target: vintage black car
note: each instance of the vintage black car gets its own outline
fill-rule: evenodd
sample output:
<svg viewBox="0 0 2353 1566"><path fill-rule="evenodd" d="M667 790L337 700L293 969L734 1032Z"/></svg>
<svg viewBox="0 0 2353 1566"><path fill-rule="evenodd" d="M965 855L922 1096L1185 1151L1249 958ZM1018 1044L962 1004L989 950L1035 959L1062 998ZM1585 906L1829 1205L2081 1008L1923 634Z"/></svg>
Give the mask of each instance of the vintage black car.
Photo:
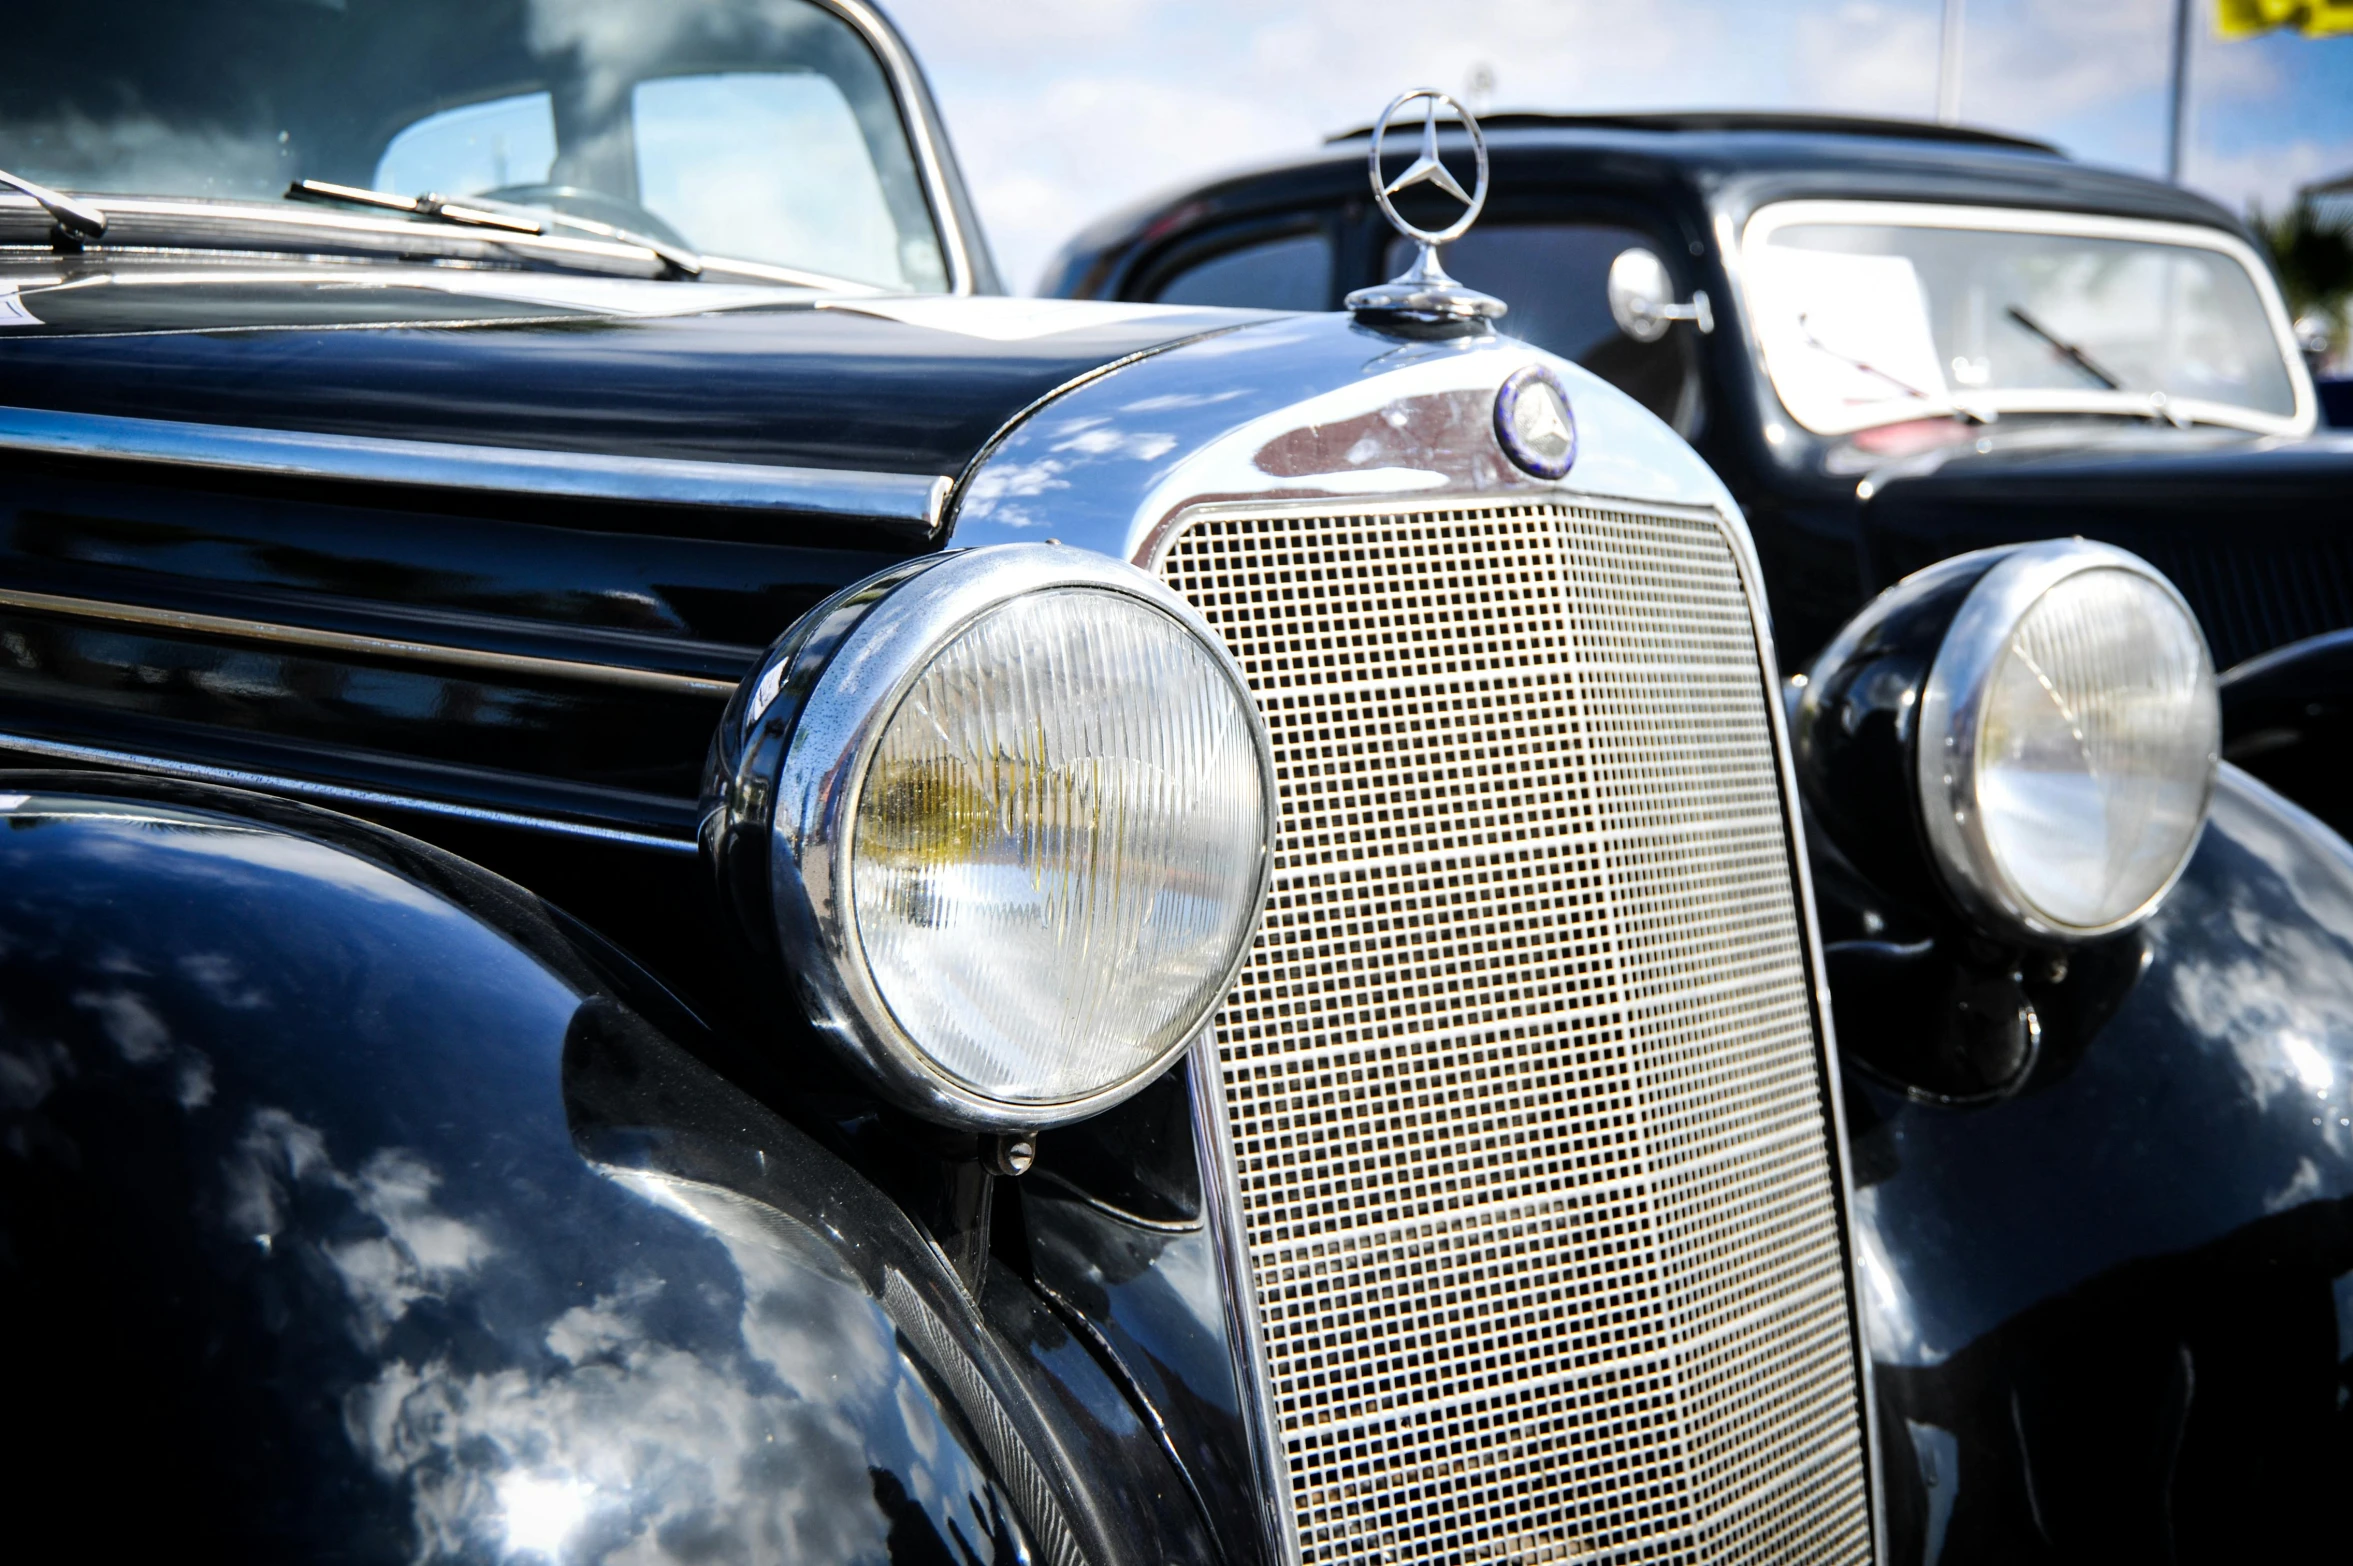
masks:
<svg viewBox="0 0 2353 1566"><path fill-rule="evenodd" d="M2353 753L2353 436L2313 436L2319 404L2273 278L2241 223L2211 202L2167 184L2071 161L2044 143L1963 128L1820 115L1697 113L1610 116L1518 113L1489 117L1496 196L1482 225L1444 251L1451 272L1511 304L1502 329L1583 364L1630 393L1694 443L1733 491L1755 538L1785 662L1800 669L1865 599L1913 571L1967 549L2071 534L2117 543L2160 566L2193 605L2224 675L2227 752L2343 829L2353 825L2353 795L2338 783ZM1046 291L1072 296L1319 310L1399 269L1401 245L1366 196L1364 132L1335 138L1323 155L1271 164L1104 219L1071 242L1048 271ZM1409 213L1450 206L1442 193L1400 192Z"/></svg>
<svg viewBox="0 0 2353 1566"><path fill-rule="evenodd" d="M922 81L897 36L857 0L95 0L15 17L1 109L0 633L0 1293L17 1528L59 1550L178 1560L1164 1563L2312 1559L2340 1541L2353 1215L2353 863L2342 840L2217 756L2214 669L2182 598L2136 556L2066 537L1966 556L1899 583L1840 631L1788 726L1756 560L1733 497L1684 442L1600 377L1510 336L1427 256L1344 314L1001 299ZM1390 182L1484 191L1470 160L1414 157L1412 101Z"/></svg>

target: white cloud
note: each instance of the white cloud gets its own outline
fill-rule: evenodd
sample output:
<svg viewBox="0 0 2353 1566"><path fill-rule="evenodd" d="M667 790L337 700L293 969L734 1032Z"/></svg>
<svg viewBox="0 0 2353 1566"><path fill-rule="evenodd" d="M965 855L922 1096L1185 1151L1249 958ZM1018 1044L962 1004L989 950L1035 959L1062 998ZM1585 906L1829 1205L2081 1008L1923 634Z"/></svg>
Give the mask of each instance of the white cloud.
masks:
<svg viewBox="0 0 2353 1566"><path fill-rule="evenodd" d="M1938 16L1918 7L1856 2L1802 14L1796 20L1791 95L1801 106L1897 116L1918 116L1934 110L1941 28Z"/></svg>
<svg viewBox="0 0 2353 1566"><path fill-rule="evenodd" d="M2286 206L2300 186L2353 170L2353 135L2330 140L2300 139L2288 144L2233 154L2202 153L2192 161L2187 172L2187 183L2237 212L2256 202L2274 212Z"/></svg>

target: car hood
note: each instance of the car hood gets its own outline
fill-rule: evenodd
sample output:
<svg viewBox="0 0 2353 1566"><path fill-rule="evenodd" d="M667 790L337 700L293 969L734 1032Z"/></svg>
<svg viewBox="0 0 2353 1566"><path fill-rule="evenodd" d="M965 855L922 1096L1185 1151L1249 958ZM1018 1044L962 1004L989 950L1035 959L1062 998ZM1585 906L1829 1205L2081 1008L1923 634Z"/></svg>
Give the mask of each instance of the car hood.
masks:
<svg viewBox="0 0 2353 1566"><path fill-rule="evenodd" d="M1978 501L2009 503L2040 500L2175 508L2206 505L2222 494L2243 501L2251 495L2286 501L2342 496L2353 469L2353 435L2333 431L2306 436L2252 436L2231 431L2201 429L2193 431L2131 430L2091 436L2049 429L2009 440L1990 438L1975 447L1964 445L1891 465L1870 475L1862 491L1877 510Z"/></svg>
<svg viewBox="0 0 2353 1566"><path fill-rule="evenodd" d="M2085 536L2136 552L2171 577L2199 616L2218 667L2224 668L2296 640L2353 627L2353 439L2336 432L2302 438L2241 436L2199 430L2134 432L2058 445L2028 435L1884 469L1864 483L1863 544L1867 588L1875 590L1935 561L1966 550L2064 536Z"/></svg>
<svg viewBox="0 0 2353 1566"><path fill-rule="evenodd" d="M231 426L624 456L956 475L1016 413L1060 386L1127 357L1261 318L1260 313L986 298L917 297L463 270L429 265L141 268L118 265L85 272L0 270L0 406Z"/></svg>

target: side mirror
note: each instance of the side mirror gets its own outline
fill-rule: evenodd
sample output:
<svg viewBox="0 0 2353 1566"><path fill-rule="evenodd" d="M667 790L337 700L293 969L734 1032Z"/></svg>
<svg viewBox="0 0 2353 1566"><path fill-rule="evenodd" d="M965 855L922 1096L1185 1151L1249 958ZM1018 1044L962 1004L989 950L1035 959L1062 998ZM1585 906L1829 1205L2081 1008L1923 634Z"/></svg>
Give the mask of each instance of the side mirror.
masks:
<svg viewBox="0 0 2353 1566"><path fill-rule="evenodd" d="M1691 320L1704 335L1713 331L1714 321L1711 303L1705 290L1696 290L1688 303L1675 303L1673 282L1662 259L1648 248L1634 247L1622 251L1613 261L1607 278L1607 296L1613 320L1626 336L1644 344L1661 340L1675 320Z"/></svg>

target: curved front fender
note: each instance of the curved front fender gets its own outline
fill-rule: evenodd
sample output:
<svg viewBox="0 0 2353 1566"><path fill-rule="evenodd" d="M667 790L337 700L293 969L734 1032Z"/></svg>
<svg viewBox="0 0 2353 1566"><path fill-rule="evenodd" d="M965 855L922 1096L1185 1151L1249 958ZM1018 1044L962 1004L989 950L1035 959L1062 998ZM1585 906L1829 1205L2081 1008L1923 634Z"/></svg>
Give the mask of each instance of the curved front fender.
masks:
<svg viewBox="0 0 2353 1566"><path fill-rule="evenodd" d="M2224 767L2207 830L2181 883L2143 929L2075 956L2068 978L2040 993L2045 1053L2018 1091L1995 1102L1965 1106L1918 1102L1855 1072L1848 1075L1861 1297L1883 1410L1890 1531L1897 1560L2322 1558L2340 1542L2337 1499L2353 1463L2353 1422L2343 1405L2353 1355L2353 848L2237 768Z"/></svg>
<svg viewBox="0 0 2353 1566"><path fill-rule="evenodd" d="M0 776L0 1339L9 1345L15 1507L118 1555L380 1561L502 1558L983 1562L1069 1555L1056 1505L978 1429L944 1273L896 1211L805 1137L724 1083L623 1005L565 932L525 895L429 850L317 812L180 786Z"/></svg>

